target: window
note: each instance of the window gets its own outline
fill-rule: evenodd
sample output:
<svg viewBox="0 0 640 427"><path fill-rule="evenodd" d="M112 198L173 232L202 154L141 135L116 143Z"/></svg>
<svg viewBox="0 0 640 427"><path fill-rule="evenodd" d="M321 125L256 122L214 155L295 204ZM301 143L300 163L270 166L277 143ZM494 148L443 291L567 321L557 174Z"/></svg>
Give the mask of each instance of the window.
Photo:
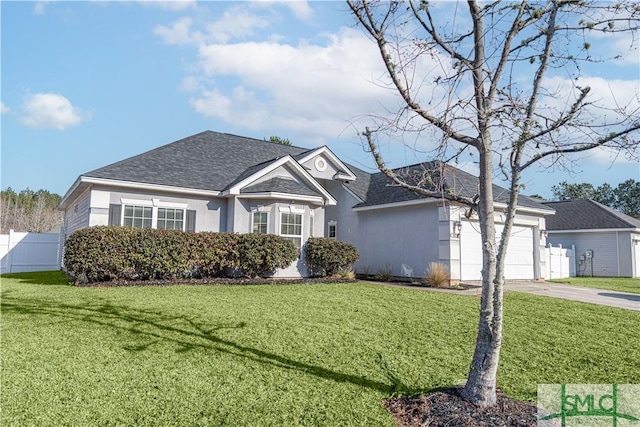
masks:
<svg viewBox="0 0 640 427"><path fill-rule="evenodd" d="M123 225L126 226L140 228L152 228L153 212L152 207L125 205L124 210Z"/></svg>
<svg viewBox="0 0 640 427"><path fill-rule="evenodd" d="M293 242L299 250L301 248L302 240L302 215L295 213L281 213L280 234Z"/></svg>
<svg viewBox="0 0 640 427"><path fill-rule="evenodd" d="M328 237L334 239L338 238L337 237L337 222L335 221L329 221L328 226Z"/></svg>
<svg viewBox="0 0 640 427"><path fill-rule="evenodd" d="M254 212L253 215L252 233L259 233L264 234L268 233L268 212Z"/></svg>
<svg viewBox="0 0 640 427"><path fill-rule="evenodd" d="M169 201L162 201L156 198L150 199L127 199L121 198L121 204L109 204L109 225L121 225L127 227L162 229L169 229L187 231L195 231L195 217L196 211L186 209L188 205L185 203L177 203Z"/></svg>
<svg viewBox="0 0 640 427"><path fill-rule="evenodd" d="M158 208L157 229L163 229L184 230L184 210L180 209L166 208Z"/></svg>

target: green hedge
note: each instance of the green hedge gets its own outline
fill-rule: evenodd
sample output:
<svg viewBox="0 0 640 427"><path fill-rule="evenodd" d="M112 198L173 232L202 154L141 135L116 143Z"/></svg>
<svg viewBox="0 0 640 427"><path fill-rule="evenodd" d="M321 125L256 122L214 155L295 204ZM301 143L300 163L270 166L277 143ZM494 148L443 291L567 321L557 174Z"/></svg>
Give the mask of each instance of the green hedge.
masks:
<svg viewBox="0 0 640 427"><path fill-rule="evenodd" d="M285 268L298 258L299 253L293 242L277 235L267 234L240 234L238 238L239 266L240 271L245 275L251 277L263 276L272 274L278 268Z"/></svg>
<svg viewBox="0 0 640 427"><path fill-rule="evenodd" d="M298 252L293 243L279 236L258 234L239 235L232 233L189 233L180 231L97 226L78 230L69 237L65 244L64 263L68 273L79 282L99 282L117 280L173 279L197 277L211 277L239 273L253 277L272 274L278 268L288 267L297 257Z"/></svg>
<svg viewBox="0 0 640 427"><path fill-rule="evenodd" d="M305 248L306 262L314 274L323 276L326 275L331 276L336 274L341 270L348 269L360 258L355 247L349 243L338 241L330 238L312 237L307 240Z"/></svg>

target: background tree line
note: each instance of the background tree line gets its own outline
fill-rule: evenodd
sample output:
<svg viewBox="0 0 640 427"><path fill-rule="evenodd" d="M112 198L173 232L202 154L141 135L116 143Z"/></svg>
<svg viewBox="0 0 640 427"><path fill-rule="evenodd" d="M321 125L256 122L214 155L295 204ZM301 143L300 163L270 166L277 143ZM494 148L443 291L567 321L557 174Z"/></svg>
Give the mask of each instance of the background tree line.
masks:
<svg viewBox="0 0 640 427"><path fill-rule="evenodd" d="M7 189L0 192L0 233L7 234L10 229L21 232L49 232L63 223L63 212L56 210L61 200L61 196L43 189L36 191L30 190L28 188L17 193L9 186Z"/></svg>
<svg viewBox="0 0 640 427"><path fill-rule="evenodd" d="M553 199L557 201L584 199L590 199L617 210L635 218L640 218L640 182L633 179L628 179L614 188L607 183L595 187L589 183L583 183L571 184L565 181L561 182L557 185L552 186Z"/></svg>

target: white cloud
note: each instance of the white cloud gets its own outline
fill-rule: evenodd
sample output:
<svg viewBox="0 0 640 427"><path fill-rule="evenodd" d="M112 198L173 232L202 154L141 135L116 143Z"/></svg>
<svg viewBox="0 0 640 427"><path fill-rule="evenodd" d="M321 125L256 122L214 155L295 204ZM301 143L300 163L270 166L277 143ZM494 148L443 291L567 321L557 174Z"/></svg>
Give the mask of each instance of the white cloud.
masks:
<svg viewBox="0 0 640 427"><path fill-rule="evenodd" d="M158 0L143 0L139 2L146 6L152 7L156 7L162 9L172 11L182 11L189 8L195 7L197 3L196 0L172 0L168 1Z"/></svg>
<svg viewBox="0 0 640 427"><path fill-rule="evenodd" d="M184 17L177 20L170 26L159 25L154 28L154 33L163 39L166 44L178 44L176 45L211 43L221 43L225 44L235 39L241 40L253 35L255 31L268 28L270 24L268 20L246 8L241 6L235 6L228 9L217 19L207 24L204 31L193 30L193 19L189 17Z"/></svg>
<svg viewBox="0 0 640 427"><path fill-rule="evenodd" d="M0 114L5 114L10 112L10 108L6 106L3 102L0 102Z"/></svg>
<svg viewBox="0 0 640 427"><path fill-rule="evenodd" d="M298 19L306 21L310 20L313 16L313 10L306 1L298 0L291 1L287 0L283 3L291 9L291 10Z"/></svg>
<svg viewBox="0 0 640 427"><path fill-rule="evenodd" d="M201 45L199 52L202 73L198 86L193 77L184 80L183 86L193 89L208 88L192 99L191 104L200 113L209 117L217 117L235 124L255 129L278 126L291 129L306 129L324 136L334 137L344 130L351 118L364 113L363 106L370 106L374 111L381 102L393 100L396 96L387 89L370 84L382 74L381 64L374 46L361 32L350 29L344 29L337 34L329 36L326 46L306 44L295 46L273 42L250 42L231 44L217 44ZM216 84L216 79L230 78L237 81L230 90Z"/></svg>
<svg viewBox="0 0 640 427"><path fill-rule="evenodd" d="M193 20L188 17L184 17L174 22L170 27L160 25L156 26L153 31L157 36L161 37L166 44L175 45L180 45L189 44L194 41L190 32Z"/></svg>
<svg viewBox="0 0 640 427"><path fill-rule="evenodd" d="M269 25L269 21L243 7L234 7L225 11L219 19L207 25L207 40L223 43L227 43L232 39L243 39L253 34L255 29L266 29Z"/></svg>
<svg viewBox="0 0 640 427"><path fill-rule="evenodd" d="M28 96L26 100L23 104L24 115L21 120L24 125L29 127L62 130L78 125L83 121L90 119L90 115L84 113L78 108L73 106L67 98L59 94L53 93L36 93Z"/></svg>
<svg viewBox="0 0 640 427"><path fill-rule="evenodd" d="M297 19L301 20L306 21L310 20L313 16L313 10L309 4L306 0L253 0L252 3L259 6L270 6L275 4L279 4L288 7Z"/></svg>
<svg viewBox="0 0 640 427"><path fill-rule="evenodd" d="M36 15L44 15L47 4L51 2L47 1L39 1L34 4L33 13Z"/></svg>

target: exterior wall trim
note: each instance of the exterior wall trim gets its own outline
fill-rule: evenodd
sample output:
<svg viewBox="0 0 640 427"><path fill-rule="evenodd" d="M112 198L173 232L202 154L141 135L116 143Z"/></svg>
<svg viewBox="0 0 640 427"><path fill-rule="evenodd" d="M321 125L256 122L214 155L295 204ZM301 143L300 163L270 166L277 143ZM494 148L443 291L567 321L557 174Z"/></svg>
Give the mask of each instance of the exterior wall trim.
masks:
<svg viewBox="0 0 640 427"><path fill-rule="evenodd" d="M324 200L322 197L314 196L309 196L274 192L260 192L262 193L240 194L236 196L237 198L250 199L254 198L259 199L284 199L298 201L303 201L322 205Z"/></svg>
<svg viewBox="0 0 640 427"><path fill-rule="evenodd" d="M576 233L588 233L609 232L623 232L640 233L640 229L636 228L610 228L604 229L583 229L561 230L547 230L549 234L553 234Z"/></svg>
<svg viewBox="0 0 640 427"><path fill-rule="evenodd" d="M355 211L365 211L370 210L391 208L424 204L429 204L443 202L451 202L445 199L429 199L425 198L423 199L416 199L408 201L381 204L369 206L355 207L352 209ZM554 214L555 213L547 210L516 206L516 212L521 213L530 213L546 215ZM494 203L495 208L506 209L507 205L500 203Z"/></svg>
<svg viewBox="0 0 640 427"><path fill-rule="evenodd" d="M370 206L354 207L352 210L356 212L361 211L366 211L408 206L419 205L423 204L427 205L440 203L443 200L437 199L418 199L414 200L408 201L389 203Z"/></svg>
<svg viewBox="0 0 640 427"><path fill-rule="evenodd" d="M60 209L65 209L71 200L71 195L83 184L93 184L118 187L122 187L132 189L154 191L203 196L214 196L216 197L221 195L220 191L207 190L194 188L179 187L126 181L80 176L75 182L65 195L59 206Z"/></svg>
<svg viewBox="0 0 640 427"><path fill-rule="evenodd" d="M326 146L323 146L315 150L314 150L299 160L300 164L304 163L314 157L321 154L325 154L336 165L341 169L346 170L346 174L342 173L338 173L336 177L341 180L350 181L356 180L355 176L343 162Z"/></svg>

